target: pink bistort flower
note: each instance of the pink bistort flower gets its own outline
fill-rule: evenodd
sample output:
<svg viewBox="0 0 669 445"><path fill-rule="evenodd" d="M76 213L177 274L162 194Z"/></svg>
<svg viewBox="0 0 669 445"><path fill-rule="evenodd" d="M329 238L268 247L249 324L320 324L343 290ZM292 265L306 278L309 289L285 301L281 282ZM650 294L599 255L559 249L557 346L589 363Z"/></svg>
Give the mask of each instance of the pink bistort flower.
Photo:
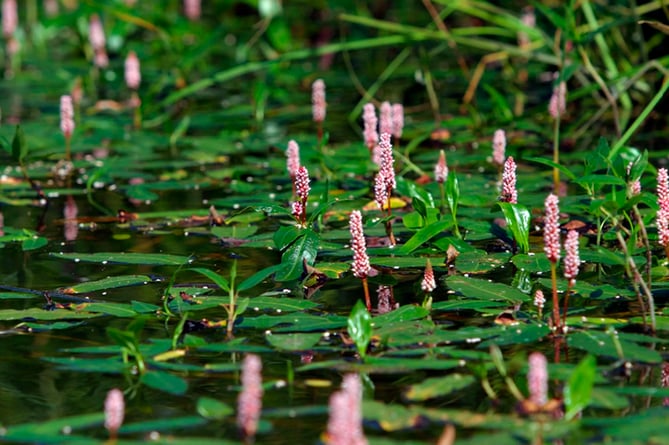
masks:
<svg viewBox="0 0 669 445"><path fill-rule="evenodd" d="M286 152L287 160L286 166L289 173L292 179L294 180L300 167L300 159L299 146L295 140L290 140L288 143Z"/></svg>
<svg viewBox="0 0 669 445"><path fill-rule="evenodd" d="M188 19L192 21L196 21L200 19L201 15L201 0L184 0L183 7L184 5L184 14Z"/></svg>
<svg viewBox="0 0 669 445"><path fill-rule="evenodd" d="M63 95L60 99L60 128L66 139L68 139L71 137L75 127L74 118L74 113L72 97L68 95Z"/></svg>
<svg viewBox="0 0 669 445"><path fill-rule="evenodd" d="M141 78L140 63L139 59L134 51L130 51L127 56L124 63L124 75L126 84L129 88L133 90L137 90L141 82Z"/></svg>
<svg viewBox="0 0 669 445"><path fill-rule="evenodd" d="M379 133L381 134L385 133L392 134L394 129L393 121L392 106L388 101L384 101L381 105L379 111Z"/></svg>
<svg viewBox="0 0 669 445"><path fill-rule="evenodd" d="M433 292L436 288L436 282L433 269L431 263L428 258L426 265L422 282L421 283L421 288L424 292L429 293Z"/></svg>
<svg viewBox="0 0 669 445"><path fill-rule="evenodd" d="M3 0L2 5L2 30L4 39L12 39L18 25L18 18L17 5L16 0Z"/></svg>
<svg viewBox="0 0 669 445"><path fill-rule="evenodd" d="M379 136L377 131L378 121L375 109L373 104L368 103L363 106L364 140L366 145L368 149L372 152L378 143Z"/></svg>
<svg viewBox="0 0 669 445"><path fill-rule="evenodd" d="M314 122L324 122L326 115L326 101L325 84L322 79L318 79L313 82L312 87L312 110L313 118Z"/></svg>
<svg viewBox="0 0 669 445"><path fill-rule="evenodd" d="M549 261L556 263L560 260L560 239L559 216L559 198L554 194L550 194L545 201L544 235L544 250Z"/></svg>
<svg viewBox="0 0 669 445"><path fill-rule="evenodd" d="M513 157L508 157L504 165L502 180L502 186L501 201L516 204L518 201L518 196L516 186L516 169L517 167Z"/></svg>
<svg viewBox="0 0 669 445"><path fill-rule="evenodd" d="M440 150L438 161L435 166L434 173L435 181L441 184L445 182L448 176L448 168L447 164L446 157L444 150Z"/></svg>
<svg viewBox="0 0 669 445"><path fill-rule="evenodd" d="M669 176L668 172L666 168L659 168L657 175L657 201L660 209L669 214Z"/></svg>
<svg viewBox="0 0 669 445"><path fill-rule="evenodd" d="M570 230L567 234L564 245L565 249L564 270L564 275L570 282L573 285L578 274L580 264L579 249L579 233L574 230Z"/></svg>
<svg viewBox="0 0 669 445"><path fill-rule="evenodd" d="M393 129L392 133L396 143L401 139L403 133L404 123L404 110L403 105L399 103L392 104L392 113Z"/></svg>
<svg viewBox="0 0 669 445"><path fill-rule="evenodd" d="M362 396L362 386L358 374L349 374L344 377L341 390L331 394L329 406L329 416L326 441L327 445L366 445L368 442L364 435L362 424L362 410L361 406Z"/></svg>
<svg viewBox="0 0 669 445"><path fill-rule="evenodd" d="M108 392L104 404L104 412L105 418L104 425L112 438L116 437L118 431L122 425L124 419L125 409L125 405L123 393L120 389L114 388Z"/></svg>
<svg viewBox="0 0 669 445"><path fill-rule="evenodd" d="M499 129L495 131L493 138L493 151L492 155L493 163L501 167L504 164L506 155L505 153L506 145L506 135L504 130Z"/></svg>
<svg viewBox="0 0 669 445"><path fill-rule="evenodd" d="M545 405L548 400L548 377L547 362L546 358L542 353L534 352L528 358L528 372L527 376L529 396L530 401L540 407Z"/></svg>
<svg viewBox="0 0 669 445"><path fill-rule="evenodd" d="M357 210L351 212L350 217L351 246L353 253L353 257L352 270L355 277L360 278L366 278L371 270L369 259L367 252L363 229L361 212Z"/></svg>
<svg viewBox="0 0 669 445"><path fill-rule="evenodd" d="M98 14L93 14L90 19L89 26L89 41L94 53L94 64L100 68L105 68L108 64L108 58L106 50L106 40L103 26Z"/></svg>
<svg viewBox="0 0 669 445"><path fill-rule="evenodd" d="M554 87L552 95L549 102L548 110L553 119L557 119L558 117L563 115L566 111L566 83L563 81Z"/></svg>
<svg viewBox="0 0 669 445"><path fill-rule="evenodd" d="M251 438L255 436L259 419L261 414L263 390L262 383L262 363L259 356L252 354L246 354L242 365L241 382L242 389L238 397L237 424L245 438Z"/></svg>

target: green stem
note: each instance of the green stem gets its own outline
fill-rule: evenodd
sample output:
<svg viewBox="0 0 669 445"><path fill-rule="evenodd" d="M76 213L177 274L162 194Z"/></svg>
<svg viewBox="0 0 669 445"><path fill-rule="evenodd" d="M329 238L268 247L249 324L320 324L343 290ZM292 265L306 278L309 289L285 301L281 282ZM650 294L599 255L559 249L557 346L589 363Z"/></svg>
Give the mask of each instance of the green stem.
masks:
<svg viewBox="0 0 669 445"><path fill-rule="evenodd" d="M551 260L551 272L552 294L552 299L553 305L552 309L553 313L553 323L557 333L561 333L561 324L559 304L559 299L557 285L557 263Z"/></svg>

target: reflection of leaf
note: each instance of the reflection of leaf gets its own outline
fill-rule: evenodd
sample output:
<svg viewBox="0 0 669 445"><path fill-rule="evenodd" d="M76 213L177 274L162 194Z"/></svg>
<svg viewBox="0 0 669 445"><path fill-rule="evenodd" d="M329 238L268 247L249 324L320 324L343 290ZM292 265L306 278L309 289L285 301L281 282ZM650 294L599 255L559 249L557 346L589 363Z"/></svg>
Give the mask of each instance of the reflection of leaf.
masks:
<svg viewBox="0 0 669 445"><path fill-rule="evenodd" d="M446 396L454 392L462 389L474 383L475 379L473 376L455 373L444 377L430 378L418 384L410 386L405 394L406 398L412 401L423 401L433 398Z"/></svg>

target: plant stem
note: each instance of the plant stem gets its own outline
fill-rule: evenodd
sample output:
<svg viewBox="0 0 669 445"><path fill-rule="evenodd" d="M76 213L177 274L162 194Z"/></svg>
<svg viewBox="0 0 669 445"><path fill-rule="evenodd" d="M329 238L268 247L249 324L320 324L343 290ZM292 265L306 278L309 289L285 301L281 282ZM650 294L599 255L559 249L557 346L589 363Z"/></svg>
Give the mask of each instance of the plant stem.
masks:
<svg viewBox="0 0 669 445"><path fill-rule="evenodd" d="M363 277L362 280L366 306L367 310L371 313L371 302L370 298L369 287L367 277Z"/></svg>
<svg viewBox="0 0 669 445"><path fill-rule="evenodd" d="M551 280L552 284L553 318L553 322L557 332L562 332L560 314L559 303L559 299L557 287L557 262L551 262Z"/></svg>
<svg viewBox="0 0 669 445"><path fill-rule="evenodd" d="M560 121L560 114L559 109L557 115L554 121L553 148L553 161L556 165L559 164L559 143ZM560 172L558 168L554 166L553 171L553 178L554 188L553 192L557 195L559 195L560 177Z"/></svg>

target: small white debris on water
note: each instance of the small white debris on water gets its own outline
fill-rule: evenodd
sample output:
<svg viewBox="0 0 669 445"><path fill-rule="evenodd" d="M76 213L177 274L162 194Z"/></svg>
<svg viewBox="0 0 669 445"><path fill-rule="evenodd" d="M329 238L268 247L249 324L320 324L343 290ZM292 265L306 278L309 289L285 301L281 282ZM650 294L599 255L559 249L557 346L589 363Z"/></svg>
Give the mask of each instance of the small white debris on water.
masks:
<svg viewBox="0 0 669 445"><path fill-rule="evenodd" d="M104 265L108 264L108 261L107 260L103 260L102 263Z"/></svg>
<svg viewBox="0 0 669 445"><path fill-rule="evenodd" d="M190 234L190 232L186 231L184 231L184 236L189 236Z"/></svg>
<svg viewBox="0 0 669 445"><path fill-rule="evenodd" d="M240 208L240 204L236 203L234 204L233 205L233 209L238 209Z"/></svg>
<svg viewBox="0 0 669 445"><path fill-rule="evenodd" d="M462 359L460 359L458 363L458 366L462 367L466 366L466 360Z"/></svg>
<svg viewBox="0 0 669 445"><path fill-rule="evenodd" d="M102 294L102 296L105 296L109 293L107 291L103 291Z"/></svg>
<svg viewBox="0 0 669 445"><path fill-rule="evenodd" d="M325 331L324 333L323 331L322 337L327 340L328 339L329 339L331 334L330 333L329 331Z"/></svg>
<svg viewBox="0 0 669 445"><path fill-rule="evenodd" d="M194 259L188 259L188 263L190 264L194 262Z"/></svg>
<svg viewBox="0 0 669 445"><path fill-rule="evenodd" d="M275 388L283 388L287 386L287 385L286 381L282 380L277 380L279 381L275 382Z"/></svg>
<svg viewBox="0 0 669 445"><path fill-rule="evenodd" d="M161 437L159 432L157 431L151 431L149 435L149 439L155 441L159 440L160 438Z"/></svg>
<svg viewBox="0 0 669 445"><path fill-rule="evenodd" d="M398 266L393 266L393 269L398 270L401 268Z"/></svg>
<svg viewBox="0 0 669 445"><path fill-rule="evenodd" d="M465 272L464 277L468 277L467 278L470 276L467 272L466 274Z"/></svg>
<svg viewBox="0 0 669 445"><path fill-rule="evenodd" d="M252 309L257 312L258 311L260 310L259 307L258 308L257 306Z"/></svg>
<svg viewBox="0 0 669 445"><path fill-rule="evenodd" d="M282 310L278 308L276 309L276 313L282 313Z"/></svg>
<svg viewBox="0 0 669 445"><path fill-rule="evenodd" d="M480 166L479 168L478 166L478 171L479 173L483 173L485 171L484 167Z"/></svg>
<svg viewBox="0 0 669 445"><path fill-rule="evenodd" d="M265 333L265 335L269 335L268 336L272 335L272 334L271 330L266 330Z"/></svg>
<svg viewBox="0 0 669 445"><path fill-rule="evenodd" d="M287 288L285 288L280 291L284 294L290 294L291 292L291 290Z"/></svg>
<svg viewBox="0 0 669 445"><path fill-rule="evenodd" d="M109 186L109 190L111 191L115 191L117 188L118 187L114 184L113 184ZM105 184L101 182L102 185L99 188L103 187L104 185Z"/></svg>
<svg viewBox="0 0 669 445"><path fill-rule="evenodd" d="M617 295L613 298L618 299L622 298L621 297L620 295Z"/></svg>
<svg viewBox="0 0 669 445"><path fill-rule="evenodd" d="M207 205L209 204L209 200L207 199L202 199L202 203L203 205Z"/></svg>
<svg viewBox="0 0 669 445"><path fill-rule="evenodd" d="M537 273L536 271L537 275L541 275L544 273L542 271L538 271Z"/></svg>
<svg viewBox="0 0 669 445"><path fill-rule="evenodd" d="M274 193L269 193L268 197L270 198L268 199L274 200L276 198L276 194Z"/></svg>
<svg viewBox="0 0 669 445"><path fill-rule="evenodd" d="M81 261L79 258L75 258L74 261L75 262L77 263Z"/></svg>
<svg viewBox="0 0 669 445"><path fill-rule="evenodd" d="M474 343L478 343L482 341L482 339L480 338L469 338L465 340L467 344L468 343L472 344Z"/></svg>
<svg viewBox="0 0 669 445"><path fill-rule="evenodd" d="M72 427L68 425L65 425L61 430L62 434L66 435L70 435L72 432Z"/></svg>
<svg viewBox="0 0 669 445"><path fill-rule="evenodd" d="M250 176L246 178L246 181L250 183L254 181L254 178L251 176Z"/></svg>
<svg viewBox="0 0 669 445"><path fill-rule="evenodd" d="M584 323L588 321L588 318L586 316L582 316L581 318L581 322L585 322Z"/></svg>

